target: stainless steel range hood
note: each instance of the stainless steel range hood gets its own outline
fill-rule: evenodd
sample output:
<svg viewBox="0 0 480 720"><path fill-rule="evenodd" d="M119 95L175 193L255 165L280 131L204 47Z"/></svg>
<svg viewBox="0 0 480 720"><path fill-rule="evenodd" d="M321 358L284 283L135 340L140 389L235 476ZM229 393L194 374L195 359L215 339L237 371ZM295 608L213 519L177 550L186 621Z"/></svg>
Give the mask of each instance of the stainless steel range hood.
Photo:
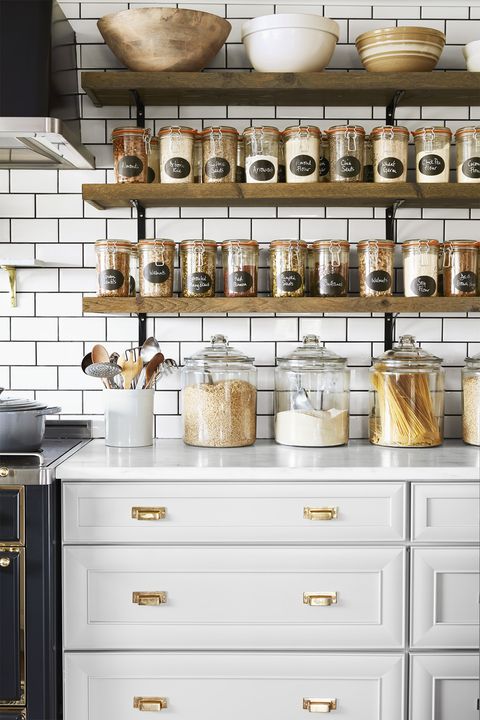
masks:
<svg viewBox="0 0 480 720"><path fill-rule="evenodd" d="M0 0L0 168L49 169L89 169L95 166L94 156L81 144L78 77L76 55L75 35L56 0Z"/></svg>

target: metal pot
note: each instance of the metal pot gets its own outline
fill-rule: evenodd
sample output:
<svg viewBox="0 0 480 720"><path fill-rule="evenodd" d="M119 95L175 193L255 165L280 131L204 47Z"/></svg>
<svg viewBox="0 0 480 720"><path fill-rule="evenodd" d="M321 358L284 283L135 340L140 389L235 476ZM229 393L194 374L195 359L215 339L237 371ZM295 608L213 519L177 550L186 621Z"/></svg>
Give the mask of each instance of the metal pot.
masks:
<svg viewBox="0 0 480 720"><path fill-rule="evenodd" d="M45 432L45 415L60 413L61 407L47 407L42 403L35 401L11 399L0 400L0 452L18 453L25 452L35 452L41 448Z"/></svg>

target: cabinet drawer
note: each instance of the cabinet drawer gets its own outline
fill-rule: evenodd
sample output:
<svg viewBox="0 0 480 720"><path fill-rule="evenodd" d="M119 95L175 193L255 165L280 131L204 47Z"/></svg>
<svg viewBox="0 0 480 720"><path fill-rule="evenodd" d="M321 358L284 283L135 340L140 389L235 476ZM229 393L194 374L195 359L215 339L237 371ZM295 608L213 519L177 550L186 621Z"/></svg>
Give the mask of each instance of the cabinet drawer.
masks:
<svg viewBox="0 0 480 720"><path fill-rule="evenodd" d="M166 542L182 543L195 542L240 542L393 541L397 542L405 538L405 488L402 483L322 484L305 484L179 483L100 483L64 483L64 539L66 543L133 542L149 543ZM150 519L142 519L151 508Z"/></svg>
<svg viewBox="0 0 480 720"><path fill-rule="evenodd" d="M412 488L412 540L422 542L478 542L480 538L480 483L462 483L422 484L413 483Z"/></svg>
<svg viewBox="0 0 480 720"><path fill-rule="evenodd" d="M455 718L459 720L478 720L479 676L479 654L438 654L434 655L422 654L411 657L411 680L410 684L411 698L411 720L451 720Z"/></svg>
<svg viewBox="0 0 480 720"><path fill-rule="evenodd" d="M327 712L327 702L336 701L338 716L345 720L403 720L403 657L395 655L363 655L241 654L157 654L108 653L102 654L65 654L65 720L134 720L140 716L133 706L135 698L157 698L167 704L165 716L183 720L257 720L264 718L279 720L300 720L308 718L308 700L324 701L313 706L317 712Z"/></svg>
<svg viewBox="0 0 480 720"><path fill-rule="evenodd" d="M420 648L473 649L479 645L478 605L479 591L479 571L480 553L477 548L456 547L458 548L413 548L412 553L412 633L411 643L413 647Z"/></svg>
<svg viewBox="0 0 480 720"><path fill-rule="evenodd" d="M15 545L24 543L24 491L23 487L0 486L0 543Z"/></svg>
<svg viewBox="0 0 480 720"><path fill-rule="evenodd" d="M68 650L97 649L261 649L400 648L403 642L404 588L404 551L399 548L235 547L136 547L68 547L64 549L64 636Z"/></svg>

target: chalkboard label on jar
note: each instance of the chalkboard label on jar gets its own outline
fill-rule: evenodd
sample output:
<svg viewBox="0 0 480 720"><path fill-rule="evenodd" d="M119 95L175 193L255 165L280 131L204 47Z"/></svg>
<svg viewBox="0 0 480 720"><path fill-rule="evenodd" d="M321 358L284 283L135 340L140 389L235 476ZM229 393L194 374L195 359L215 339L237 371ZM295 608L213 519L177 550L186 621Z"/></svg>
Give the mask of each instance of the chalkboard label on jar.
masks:
<svg viewBox="0 0 480 720"><path fill-rule="evenodd" d="M160 284L165 282L169 279L170 275L170 270L167 265L153 262L147 264L144 268L143 273L145 280L151 283L156 284Z"/></svg>
<svg viewBox="0 0 480 720"><path fill-rule="evenodd" d="M418 276L413 279L410 285L411 290L415 296L425 297L432 296L435 294L437 287L436 282L434 278L430 276Z"/></svg>
<svg viewBox="0 0 480 720"><path fill-rule="evenodd" d="M317 166L314 158L310 156L305 154L301 154L293 158L290 163L290 170L292 174L302 177L312 175L315 171Z"/></svg>
<svg viewBox="0 0 480 720"><path fill-rule="evenodd" d="M209 291L212 287L212 278L207 273L201 272L195 272L188 276L187 283L187 288L190 293L195 294L204 294Z"/></svg>
<svg viewBox="0 0 480 720"><path fill-rule="evenodd" d="M331 296L338 296L344 294L346 287L345 278L339 273L328 273L320 279L319 289L320 295Z"/></svg>
<svg viewBox="0 0 480 720"><path fill-rule="evenodd" d="M129 296L131 297L135 297L136 293L136 283L135 278L131 275L130 274L129 281Z"/></svg>
<svg viewBox="0 0 480 720"><path fill-rule="evenodd" d="M277 277L277 285L281 292L294 292L298 290L302 287L302 276L298 272L294 271L285 271L280 273Z"/></svg>
<svg viewBox="0 0 480 720"><path fill-rule="evenodd" d="M123 273L118 270L114 269L109 269L99 272L99 284L102 289L109 291L117 290L123 287L124 283L124 277Z"/></svg>
<svg viewBox="0 0 480 720"><path fill-rule="evenodd" d="M462 167L462 174L471 179L480 179L480 157L471 157L463 162Z"/></svg>
<svg viewBox="0 0 480 720"><path fill-rule="evenodd" d="M347 155L340 158L336 163L335 170L337 175L344 178L350 178L355 177L359 175L361 171L361 163L356 157Z"/></svg>
<svg viewBox="0 0 480 720"><path fill-rule="evenodd" d="M142 173L144 168L143 161L139 157L131 155L127 155L122 157L119 161L117 170L119 175L126 177L136 177Z"/></svg>
<svg viewBox="0 0 480 720"><path fill-rule="evenodd" d="M445 167L445 163L442 157L436 154L427 154L421 158L418 164L418 168L420 173L428 176L435 176L440 174L444 171Z"/></svg>
<svg viewBox="0 0 480 720"><path fill-rule="evenodd" d="M377 171L380 176L389 179L395 179L401 177L404 171L404 166L401 160L392 156L393 157L386 157L380 160L377 166Z"/></svg>
<svg viewBox="0 0 480 720"><path fill-rule="evenodd" d="M330 164L328 158L327 158L323 156L321 158L320 156L319 167L319 173L321 177L325 176L329 173L330 169Z"/></svg>
<svg viewBox="0 0 480 720"><path fill-rule="evenodd" d="M276 170L275 165L269 160L265 159L261 159L255 161L250 164L248 171L249 176L254 180L260 182L266 182L271 180L274 178Z"/></svg>
<svg viewBox="0 0 480 720"><path fill-rule="evenodd" d="M252 288L253 284L253 277L249 272L245 271L235 271L229 274L228 279L230 290L234 292L246 292Z"/></svg>
<svg viewBox="0 0 480 720"><path fill-rule="evenodd" d="M191 166L189 162L185 158L179 157L174 157L167 160L164 165L164 170L166 174L170 177L174 179L183 179L189 176L191 170Z"/></svg>
<svg viewBox="0 0 480 720"><path fill-rule="evenodd" d="M213 157L208 160L205 164L205 173L209 178L214 179L221 179L225 177L229 174L231 169L230 164L225 158L217 157Z"/></svg>
<svg viewBox="0 0 480 720"><path fill-rule="evenodd" d="M391 275L387 272L383 270L375 270L368 274L366 278L366 285L371 289L377 292L384 292L390 289L392 281Z"/></svg>
<svg viewBox="0 0 480 720"><path fill-rule="evenodd" d="M156 181L156 174L154 170L151 166L148 166L147 175L147 183L152 183Z"/></svg>
<svg viewBox="0 0 480 720"><path fill-rule="evenodd" d="M477 285L477 276L474 272L470 271L463 271L454 276L454 286L458 291L466 293L470 293L475 292Z"/></svg>

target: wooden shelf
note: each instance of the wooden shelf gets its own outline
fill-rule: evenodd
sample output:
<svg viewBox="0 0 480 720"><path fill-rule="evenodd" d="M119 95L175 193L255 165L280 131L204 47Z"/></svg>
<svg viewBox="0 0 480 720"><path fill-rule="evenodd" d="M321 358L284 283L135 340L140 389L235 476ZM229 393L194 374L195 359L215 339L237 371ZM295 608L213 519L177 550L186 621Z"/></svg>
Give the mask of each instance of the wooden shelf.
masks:
<svg viewBox="0 0 480 720"><path fill-rule="evenodd" d="M205 105L350 106L385 106L389 104L398 90L403 92L399 105L426 106L430 105L467 106L480 95L480 73L445 71L422 73L369 73L365 71L331 71L311 73L264 73L231 71L195 73L108 71L106 72L82 72L82 86L94 104L99 107L105 105L114 106L135 104L132 92L134 89L143 103L150 106L173 105Z"/></svg>
<svg viewBox="0 0 480 720"><path fill-rule="evenodd" d="M207 298L140 298L116 298L86 297L83 301L83 312L107 314L150 313L154 314L197 313L204 315L219 313L281 313L298 314L345 313L353 314L360 313L419 313L480 312L480 297L474 298L457 297L407 298L402 296L369 298L362 298L355 296L336 298L317 298L313 297L295 298L274 298L270 297L242 298L227 298L223 297Z"/></svg>
<svg viewBox="0 0 480 720"><path fill-rule="evenodd" d="M373 183L258 184L238 183L206 184L160 184L126 183L121 184L86 184L82 186L83 199L98 209L103 209L131 206L133 200L137 200L145 207L179 206L332 206L387 207L399 200L404 207L457 208L480 208L480 184L437 183L426 184L406 183L389 184Z"/></svg>

